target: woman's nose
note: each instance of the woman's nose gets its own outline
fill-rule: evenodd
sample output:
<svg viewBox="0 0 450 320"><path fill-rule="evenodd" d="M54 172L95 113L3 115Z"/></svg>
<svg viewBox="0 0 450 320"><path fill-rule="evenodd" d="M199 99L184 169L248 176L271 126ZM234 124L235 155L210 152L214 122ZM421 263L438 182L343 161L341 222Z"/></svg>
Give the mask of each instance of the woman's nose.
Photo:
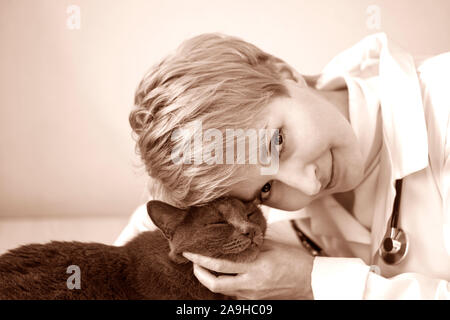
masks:
<svg viewBox="0 0 450 320"><path fill-rule="evenodd" d="M306 195L313 196L320 192L322 185L319 179L318 174L318 168L315 163L311 163L304 165L300 163L294 164L293 162L290 166L286 166L279 171L280 176L279 180L285 184L300 191Z"/></svg>

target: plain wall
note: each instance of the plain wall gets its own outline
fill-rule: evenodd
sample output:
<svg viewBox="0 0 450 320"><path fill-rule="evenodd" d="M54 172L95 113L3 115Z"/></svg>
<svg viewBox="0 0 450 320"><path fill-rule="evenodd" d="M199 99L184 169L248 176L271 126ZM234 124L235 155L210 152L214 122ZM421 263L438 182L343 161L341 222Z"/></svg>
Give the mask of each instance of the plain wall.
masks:
<svg viewBox="0 0 450 320"><path fill-rule="evenodd" d="M128 122L128 114L132 107L134 91L145 71L160 58L177 47L182 40L200 33L218 31L241 37L284 59L302 73L317 73L335 55L369 34L382 31L414 55L435 54L450 50L450 0L423 0L371 1L361 0L277 1L218 1L206 0L186 1L38 0L0 0L0 217L61 215L66 216L100 215L129 216L137 205L145 201L145 171L138 168L140 161L134 153L134 144ZM66 25L69 14L65 11L71 3L80 7L80 29L71 30ZM380 29L370 29L368 5L377 5L380 10Z"/></svg>

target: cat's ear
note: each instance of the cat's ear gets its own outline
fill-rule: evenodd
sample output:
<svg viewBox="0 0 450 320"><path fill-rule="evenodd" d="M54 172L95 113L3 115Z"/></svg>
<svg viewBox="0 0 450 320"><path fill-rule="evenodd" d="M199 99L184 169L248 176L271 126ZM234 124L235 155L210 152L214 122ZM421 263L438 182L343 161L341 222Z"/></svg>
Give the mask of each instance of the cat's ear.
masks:
<svg viewBox="0 0 450 320"><path fill-rule="evenodd" d="M155 224L163 233L168 240L172 240L173 235L176 228L184 219L186 216L188 210L183 210L161 201L156 200L152 200L147 203L147 211L150 218Z"/></svg>

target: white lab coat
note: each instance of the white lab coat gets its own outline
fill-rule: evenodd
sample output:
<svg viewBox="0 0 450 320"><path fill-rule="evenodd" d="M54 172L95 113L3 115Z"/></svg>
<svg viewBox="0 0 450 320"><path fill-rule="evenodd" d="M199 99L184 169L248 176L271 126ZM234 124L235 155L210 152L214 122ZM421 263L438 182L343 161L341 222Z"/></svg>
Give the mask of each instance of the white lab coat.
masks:
<svg viewBox="0 0 450 320"><path fill-rule="evenodd" d="M309 232L334 256L356 256L360 259L342 258L315 258L312 276L313 293L316 299L423 299L450 299L450 230L449 226L450 214L450 53L415 62L409 54L387 40L386 35L381 33L367 37L353 47L343 52L330 62L319 77L316 86L320 89L335 89L340 87L344 80L349 87L350 119L363 147L370 145L374 128L375 112L357 110L357 106L367 107L374 111L378 100L381 119L382 143L376 165L372 166L372 175L368 175L369 183L363 184L357 188L353 215L348 212L331 196L313 203L305 210L309 219ZM395 194L394 181L403 178L403 185L399 226L409 235L409 251L405 260L398 265L392 266L384 264L378 256L377 251L385 234L392 210ZM354 92L356 83L363 93L360 100ZM358 201L358 197L363 198L365 202Z"/></svg>
<svg viewBox="0 0 450 320"><path fill-rule="evenodd" d="M330 257L315 257L312 275L312 288L315 299L450 299L450 144L450 53L415 62L410 55L387 39L386 34L380 33L369 36L336 57L328 64L320 75L306 77L317 89L330 90L347 87L349 91L349 105L350 121L360 141L363 155L367 156L369 148L378 136L380 149L375 158L367 162L365 180L355 191L355 205L351 214L331 196L317 200L295 214L265 207L264 211L270 221L300 217L297 221L302 230L323 247ZM403 177L403 186L399 225L408 235L410 243L407 257L399 265L389 266L380 261L376 253L385 234L395 195L394 181ZM132 216L129 223L115 243L120 246L140 232L155 229L142 205Z"/></svg>

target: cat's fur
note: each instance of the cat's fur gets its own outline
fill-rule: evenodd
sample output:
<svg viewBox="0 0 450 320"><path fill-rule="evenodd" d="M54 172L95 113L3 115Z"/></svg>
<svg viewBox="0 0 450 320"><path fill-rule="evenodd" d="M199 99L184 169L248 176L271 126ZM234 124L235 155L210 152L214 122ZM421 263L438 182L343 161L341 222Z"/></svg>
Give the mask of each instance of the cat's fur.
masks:
<svg viewBox="0 0 450 320"><path fill-rule="evenodd" d="M213 257L235 261L249 261L255 259L261 247L266 227L266 222L260 209L253 203L245 203L233 198L223 198L204 206L181 210L159 201L150 201L147 205L148 214L160 230L151 232L143 232L122 247L117 247L95 243L67 242L56 242L26 245L10 251L0 257L0 299L228 299L229 297L213 293L199 283L193 274L192 264L180 254L186 251ZM72 275L67 273L67 268L71 265L79 266L81 273L81 289L68 289L66 280Z"/></svg>

